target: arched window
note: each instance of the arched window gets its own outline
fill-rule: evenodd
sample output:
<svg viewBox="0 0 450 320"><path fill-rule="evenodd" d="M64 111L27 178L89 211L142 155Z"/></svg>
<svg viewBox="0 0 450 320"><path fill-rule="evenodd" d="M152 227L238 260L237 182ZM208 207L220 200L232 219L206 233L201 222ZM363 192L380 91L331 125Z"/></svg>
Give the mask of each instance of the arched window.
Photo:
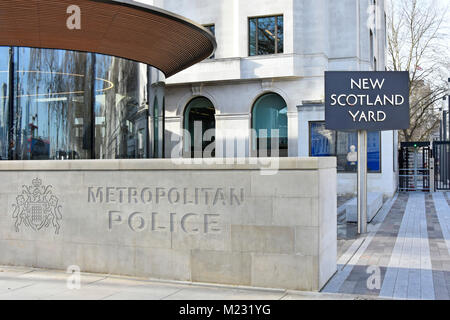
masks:
<svg viewBox="0 0 450 320"><path fill-rule="evenodd" d="M253 129L252 154L259 157L269 157L273 156L286 157L288 156L288 130L287 105L283 98L275 93L270 93L262 96L255 102L252 112L252 127Z"/></svg>
<svg viewBox="0 0 450 320"><path fill-rule="evenodd" d="M215 110L214 106L210 100L204 97L198 97L190 101L185 110L184 117L184 127L185 131L184 138L184 156L189 157L196 158L211 157L215 157L215 151L212 144L215 142L215 129L216 125L215 116Z"/></svg>

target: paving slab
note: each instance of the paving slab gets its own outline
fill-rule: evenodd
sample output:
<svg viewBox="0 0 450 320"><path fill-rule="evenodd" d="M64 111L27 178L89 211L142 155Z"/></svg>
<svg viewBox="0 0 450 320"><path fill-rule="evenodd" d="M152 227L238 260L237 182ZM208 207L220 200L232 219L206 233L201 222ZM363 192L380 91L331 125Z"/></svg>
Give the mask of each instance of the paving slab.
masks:
<svg viewBox="0 0 450 320"><path fill-rule="evenodd" d="M133 278L114 275L91 274L81 273L81 288L77 290L70 290L67 286L67 279L69 275L61 271L26 268L0 267L4 271L0 286L3 291L0 295L0 300L127 300L240 300L264 300L269 301L280 300L355 300L369 298L359 295L351 295L302 292L274 289L265 289L245 287L223 286L218 286L207 284L198 284L183 282L168 282L151 279Z"/></svg>
<svg viewBox="0 0 450 320"><path fill-rule="evenodd" d="M338 272L324 289L324 291L345 294L365 294L369 296L397 299L419 299L428 300L439 299L448 300L450 296L450 202L449 193L438 193L430 194L418 193L400 193L385 216L379 213L368 227L369 233L361 237L351 245L347 247L347 252L341 255L338 261L340 267ZM368 268L378 268L381 288L368 289L367 283L371 274L367 273Z"/></svg>

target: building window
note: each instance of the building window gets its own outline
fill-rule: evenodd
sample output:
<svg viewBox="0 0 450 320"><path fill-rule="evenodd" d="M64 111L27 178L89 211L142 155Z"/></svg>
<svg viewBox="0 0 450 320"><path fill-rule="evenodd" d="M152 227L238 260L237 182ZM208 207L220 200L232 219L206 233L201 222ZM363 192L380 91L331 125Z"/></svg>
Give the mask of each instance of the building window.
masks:
<svg viewBox="0 0 450 320"><path fill-rule="evenodd" d="M216 125L215 116L215 108L211 101L204 97L197 97L189 102L185 110L184 117L184 127L185 131L184 142L184 156L194 158L207 158L215 156L215 129Z"/></svg>
<svg viewBox="0 0 450 320"><path fill-rule="evenodd" d="M149 127L148 114L148 94L154 91L152 82L159 83L159 96L164 97L164 77L160 71L149 66L125 59L99 54L59 50L17 47L0 49L0 85L1 89L0 110L0 160L67 160L90 159L133 159L149 157L148 142ZM164 119L160 116L161 124Z"/></svg>
<svg viewBox="0 0 450 320"><path fill-rule="evenodd" d="M208 30L215 36L215 24L210 24L208 25L204 25L204 27ZM214 59L215 58L215 54L214 54L210 56L210 59Z"/></svg>
<svg viewBox="0 0 450 320"><path fill-rule="evenodd" d="M286 157L288 156L288 130L287 105L283 98L274 93L270 93L264 95L258 99L254 105L252 112L252 127L254 130L253 136L252 151L253 155L260 157L269 157L273 156ZM275 149L278 154L271 154Z"/></svg>
<svg viewBox="0 0 450 320"><path fill-rule="evenodd" d="M357 153L358 149L357 136L357 132L349 132L333 131L325 129L325 122L310 122L310 156L315 157L337 157L337 166L338 172L357 172ZM381 137L380 132L368 132L368 171L371 173L381 173Z"/></svg>
<svg viewBox="0 0 450 320"><path fill-rule="evenodd" d="M0 47L0 70L4 72L0 72L0 88L1 92L0 103L0 160L8 160L9 149L11 145L9 139L11 138L9 134L10 120L10 114L9 110L10 104L9 96L10 88L10 73L6 71L9 70L11 62L12 57L12 49L5 47Z"/></svg>
<svg viewBox="0 0 450 320"><path fill-rule="evenodd" d="M251 56L273 54L284 53L284 19L282 15L278 16L264 17L249 18L249 55Z"/></svg>

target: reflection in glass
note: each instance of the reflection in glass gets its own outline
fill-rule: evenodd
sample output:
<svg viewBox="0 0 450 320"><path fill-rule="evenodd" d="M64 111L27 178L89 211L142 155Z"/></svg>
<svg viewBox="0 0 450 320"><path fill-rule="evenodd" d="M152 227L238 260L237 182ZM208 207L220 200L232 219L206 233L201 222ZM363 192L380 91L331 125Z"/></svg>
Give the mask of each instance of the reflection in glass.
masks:
<svg viewBox="0 0 450 320"><path fill-rule="evenodd" d="M340 132L334 133L337 134L337 142L336 144L337 148L336 153L338 170L348 172L357 172L357 159L355 160L353 156L355 152L357 157L358 146L357 133L353 132Z"/></svg>
<svg viewBox="0 0 450 320"><path fill-rule="evenodd" d="M325 128L325 122L310 122L310 155L314 157L319 157L336 156L338 171L343 172L357 172L357 154L358 150L357 133L353 132L330 131ZM368 172L381 172L381 143L380 145L381 137L380 132L368 132Z"/></svg>
<svg viewBox="0 0 450 320"><path fill-rule="evenodd" d="M284 32L284 20L283 16L278 16L277 19L277 53L283 53L284 51L284 36L283 38Z"/></svg>
<svg viewBox="0 0 450 320"><path fill-rule="evenodd" d="M275 17L268 17L264 18L258 18L258 54L261 55L272 53L275 53L275 42L276 38L275 31Z"/></svg>
<svg viewBox="0 0 450 320"><path fill-rule="evenodd" d="M283 25L284 21L283 16L272 16L274 17L269 17L249 18L249 56L283 53L284 39L284 27Z"/></svg>
<svg viewBox="0 0 450 320"><path fill-rule="evenodd" d="M257 55L257 40L256 42L257 36L256 38L257 32L257 19L255 18L251 19L249 19L249 54L250 56L254 56Z"/></svg>
<svg viewBox="0 0 450 320"><path fill-rule="evenodd" d="M10 55L9 48L4 47L0 47L0 113L0 160L8 160L8 150L9 146L8 142L9 138L8 136L9 120L9 73L9 63Z"/></svg>
<svg viewBox="0 0 450 320"><path fill-rule="evenodd" d="M16 158L21 160L80 159L86 159L91 158L89 140L86 136L89 132L86 127L90 122L89 112L85 109L86 91L86 75L87 55L82 53L43 49L25 48L16 48L15 63L15 69L17 85L16 98L15 145Z"/></svg>
<svg viewBox="0 0 450 320"><path fill-rule="evenodd" d="M280 157L288 157L288 130L287 105L283 98L274 93L269 93L259 98L254 105L252 113L252 128L256 130L256 135L253 141L253 151L256 151L258 156L271 156L272 144L272 138L276 138L279 150L278 151ZM278 130L278 138L275 134L274 130Z"/></svg>
<svg viewBox="0 0 450 320"><path fill-rule="evenodd" d="M95 155L97 159L124 159L145 158L147 152L144 132L148 131L147 73L145 65L123 59L104 55L96 55L96 79L102 79L115 87L106 91L101 82L96 81L95 112Z"/></svg>
<svg viewBox="0 0 450 320"><path fill-rule="evenodd" d="M336 148L336 141L334 133L332 131L326 130L324 124L315 122L310 124L310 134L311 156L318 157L328 157L333 155Z"/></svg>
<svg viewBox="0 0 450 320"><path fill-rule="evenodd" d="M9 70L9 48L0 47L0 155L0 159L33 160L102 159L129 159L149 157L149 130L148 95L164 98L164 75L158 70L147 65L124 59L97 54L59 50L16 47L11 49L15 69ZM162 133L159 129L156 141L163 141ZM9 87L10 77L13 81L13 91ZM163 114L159 111L159 121L163 122ZM8 143L8 132L11 132L11 143Z"/></svg>

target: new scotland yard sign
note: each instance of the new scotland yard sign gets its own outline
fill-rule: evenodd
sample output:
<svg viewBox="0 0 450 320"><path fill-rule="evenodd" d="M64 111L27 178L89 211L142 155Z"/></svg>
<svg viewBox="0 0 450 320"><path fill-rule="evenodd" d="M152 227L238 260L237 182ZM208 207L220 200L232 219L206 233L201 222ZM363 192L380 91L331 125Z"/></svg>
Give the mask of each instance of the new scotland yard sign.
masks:
<svg viewBox="0 0 450 320"><path fill-rule="evenodd" d="M325 110L326 128L332 130L359 130L378 131L408 129L410 125L409 88L409 76L408 72L335 72L325 72Z"/></svg>

